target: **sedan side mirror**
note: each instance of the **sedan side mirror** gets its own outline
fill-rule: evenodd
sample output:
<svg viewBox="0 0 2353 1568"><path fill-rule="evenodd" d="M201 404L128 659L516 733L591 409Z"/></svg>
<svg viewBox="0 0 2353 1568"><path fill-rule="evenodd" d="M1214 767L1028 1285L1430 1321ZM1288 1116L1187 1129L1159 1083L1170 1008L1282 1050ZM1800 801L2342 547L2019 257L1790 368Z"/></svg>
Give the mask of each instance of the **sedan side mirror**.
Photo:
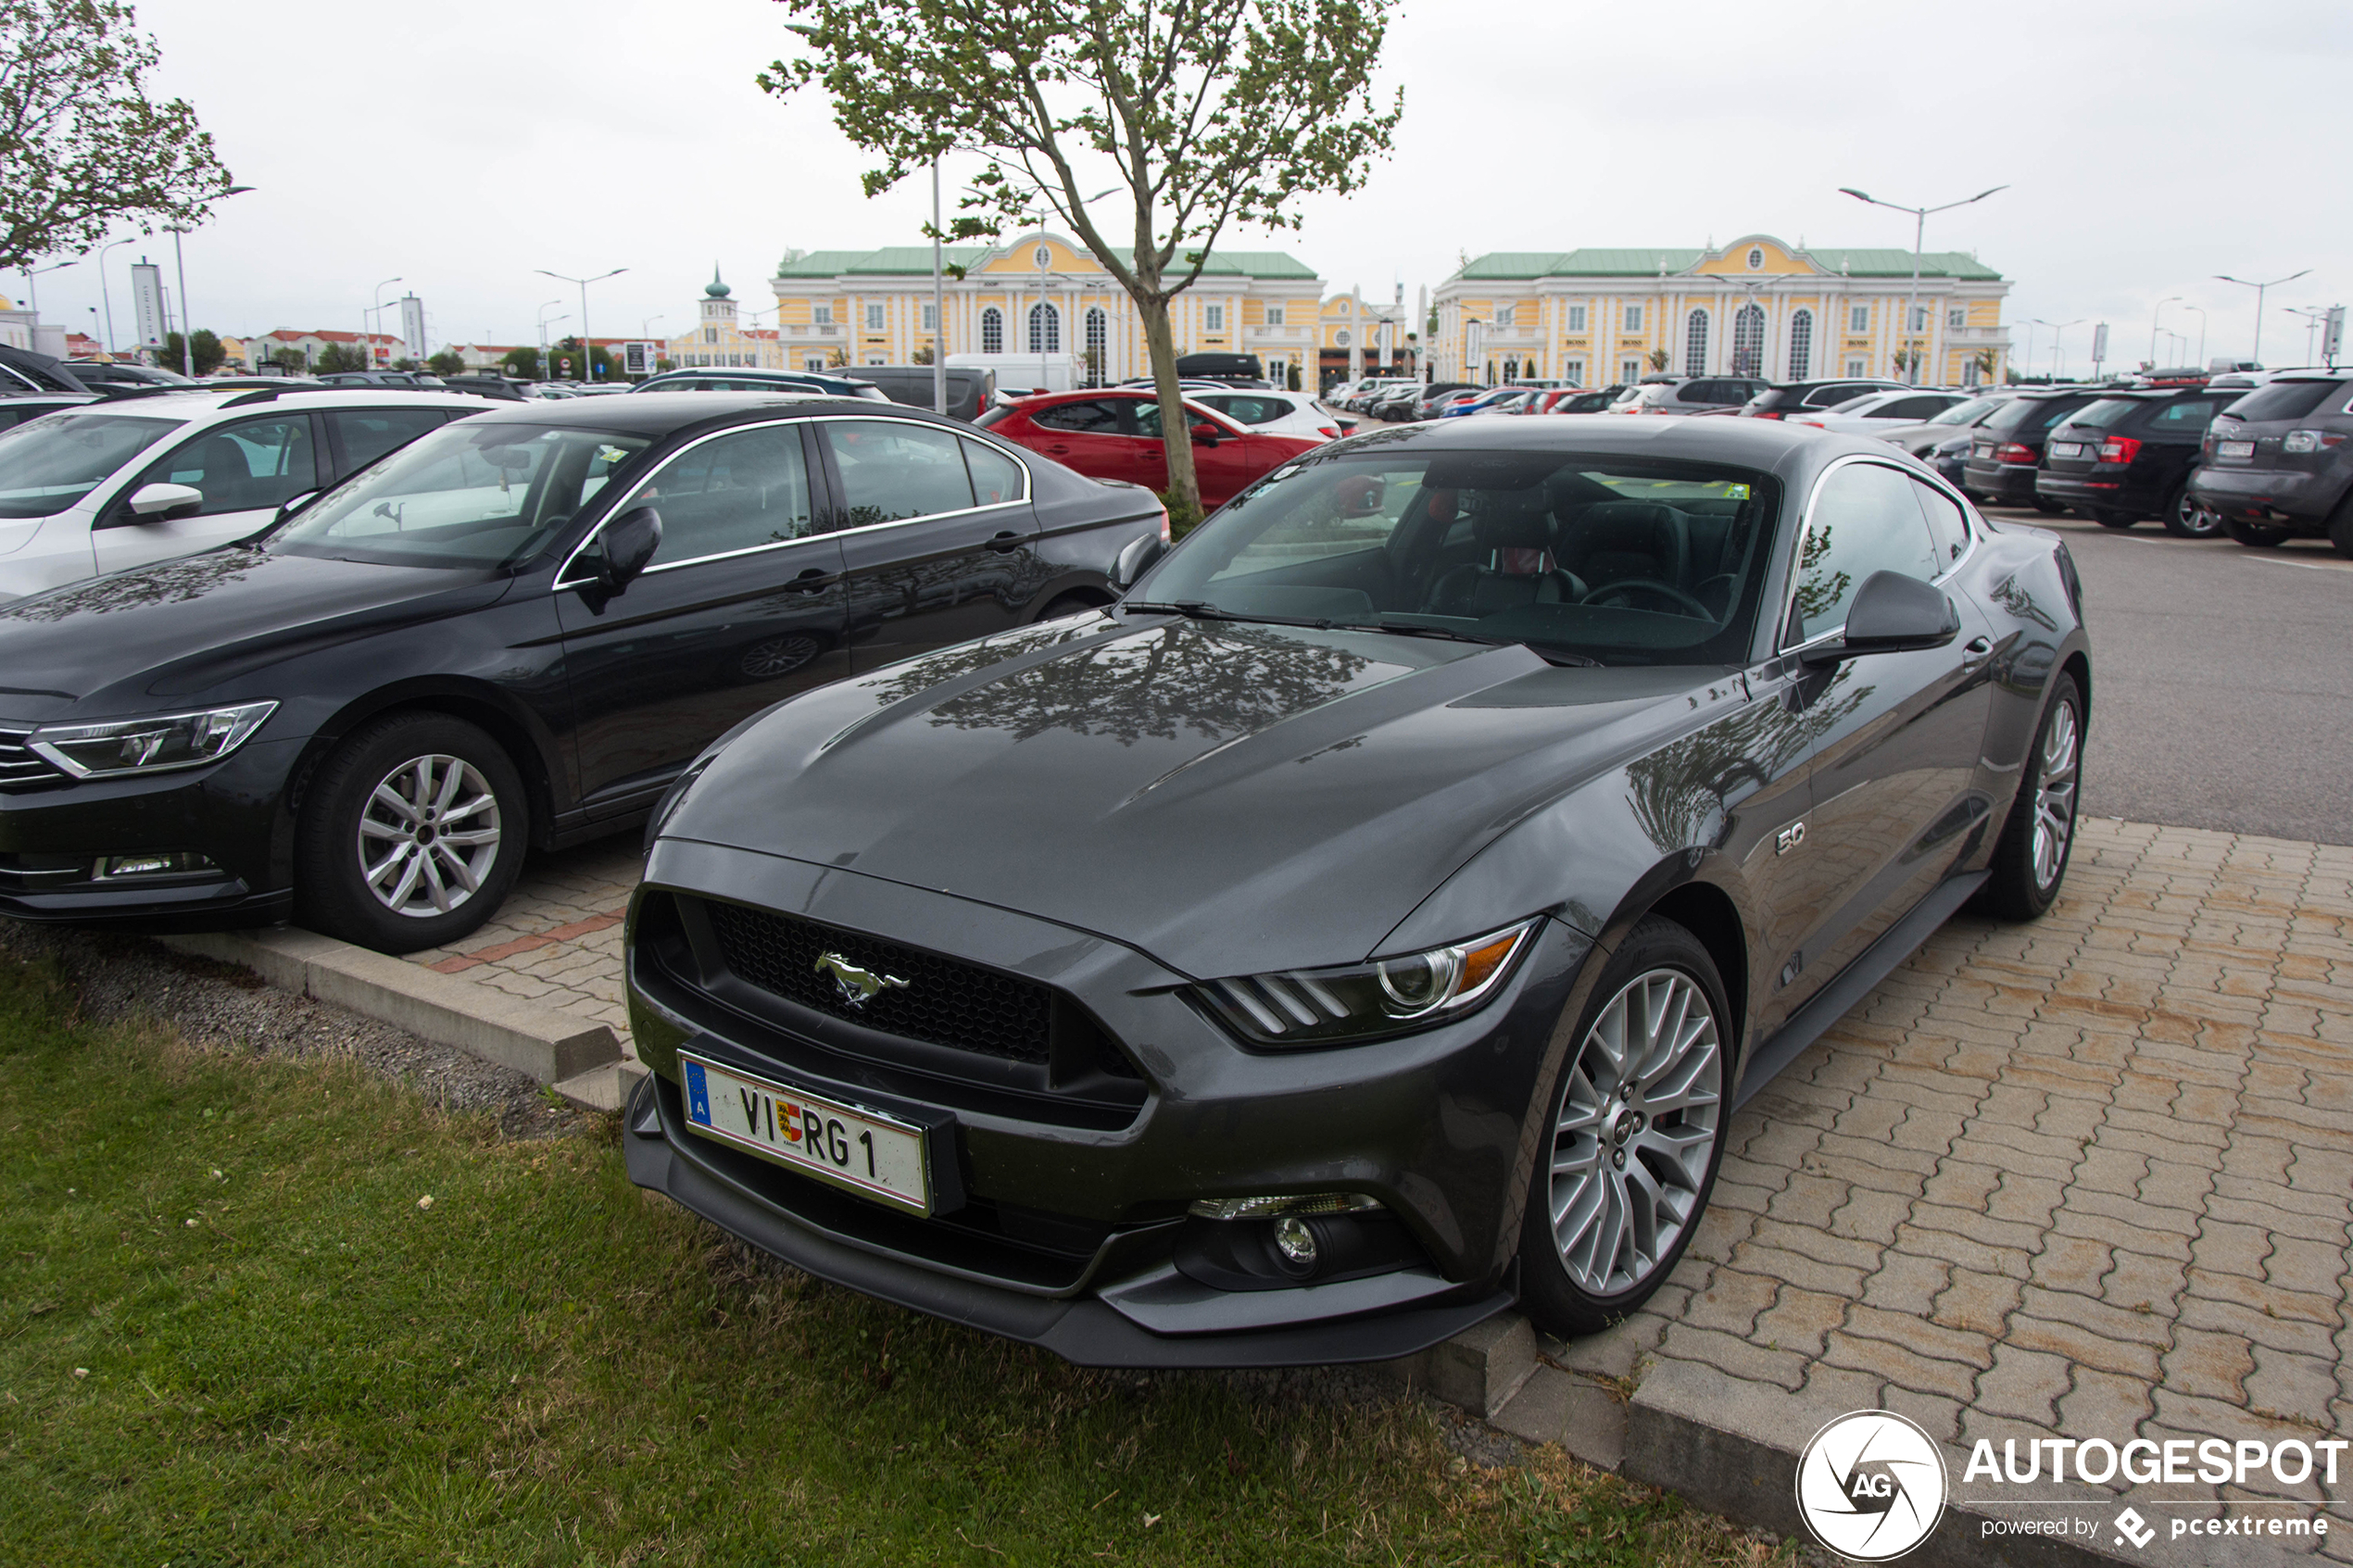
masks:
<svg viewBox="0 0 2353 1568"><path fill-rule="evenodd" d="M202 507L205 497L199 489L188 485L167 483L152 483L143 486L130 496L129 509L136 521L143 522L169 521L195 514Z"/></svg>
<svg viewBox="0 0 2353 1568"><path fill-rule="evenodd" d="M605 526L600 543L599 581L607 591L618 594L648 567L662 539L662 522L657 510L649 506L640 506L622 514Z"/></svg>
<svg viewBox="0 0 2353 1568"><path fill-rule="evenodd" d="M1831 664L1870 654L1929 649L1948 645L1961 630L1958 610L1948 596L1931 585L1898 572L1881 571L1866 579L1850 603L1843 639L1807 651L1803 660L1809 665Z"/></svg>
<svg viewBox="0 0 2353 1568"><path fill-rule="evenodd" d="M1111 585L1123 591L1134 585L1143 573L1165 553L1167 546L1164 545L1157 533L1153 532L1139 537L1123 548L1117 557L1110 576Z"/></svg>
<svg viewBox="0 0 2353 1568"><path fill-rule="evenodd" d="M1205 422L1193 425L1190 429L1189 433L1192 443L1198 445L1213 447L1218 445L1224 434L1216 426Z"/></svg>
<svg viewBox="0 0 2353 1568"><path fill-rule="evenodd" d="M315 498L319 492L313 491L295 496L281 504L273 519L273 524L283 522Z"/></svg>

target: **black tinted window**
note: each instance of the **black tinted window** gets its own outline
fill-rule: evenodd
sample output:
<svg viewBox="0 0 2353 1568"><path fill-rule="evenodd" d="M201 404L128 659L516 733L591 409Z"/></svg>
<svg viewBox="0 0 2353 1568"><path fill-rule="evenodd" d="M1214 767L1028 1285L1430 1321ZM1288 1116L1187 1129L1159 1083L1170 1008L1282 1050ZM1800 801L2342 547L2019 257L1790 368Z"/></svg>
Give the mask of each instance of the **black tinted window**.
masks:
<svg viewBox="0 0 2353 1568"><path fill-rule="evenodd" d="M1116 406L1109 402L1082 401L1059 405L1041 410L1032 417L1034 423L1045 429L1084 433L1117 434L1121 431Z"/></svg>
<svg viewBox="0 0 2353 1568"><path fill-rule="evenodd" d="M1914 480L1915 493L1928 523L1931 538L1943 561L1957 560L1967 550L1968 530L1964 515L1958 504L1939 490Z"/></svg>
<svg viewBox="0 0 2353 1568"><path fill-rule="evenodd" d="M823 425L841 481L847 526L853 527L966 509L975 506L973 487L957 436L948 430L900 421L834 421Z"/></svg>
<svg viewBox="0 0 2353 1568"><path fill-rule="evenodd" d="M346 472L355 472L445 421L442 411L431 409L335 410L326 416L336 429L343 444Z"/></svg>
<svg viewBox="0 0 2353 1568"><path fill-rule="evenodd" d="M2221 400L2210 398L2189 398L2176 401L2160 408L2149 422L2153 432L2167 435L2201 434L2221 405Z"/></svg>
<svg viewBox="0 0 2353 1568"><path fill-rule="evenodd" d="M2065 421L2070 425L2084 429L2114 429L2146 406L2136 399L2117 398L2095 401L2070 413Z"/></svg>
<svg viewBox="0 0 2353 1568"><path fill-rule="evenodd" d="M1918 396L1898 399L1876 411L1869 417L1914 421L1928 420L1949 405L1949 400L1939 396Z"/></svg>
<svg viewBox="0 0 2353 1568"><path fill-rule="evenodd" d="M2252 392L2231 407L2231 412L2241 420L2252 421L2296 419L2311 413L2334 394L2344 391L2347 383L2332 381L2276 382Z"/></svg>
<svg viewBox="0 0 2353 1568"><path fill-rule="evenodd" d="M1844 623L1847 607L1864 581L1880 571L1891 571L1926 582L1943 570L1916 493L1919 486L1904 473L1868 461L1842 468L1826 481L1816 497L1801 553L1793 630L1798 640L1811 638Z"/></svg>
<svg viewBox="0 0 2353 1568"><path fill-rule="evenodd" d="M654 505L663 521L662 537L652 564L662 565L777 543L809 534L813 527L810 488L799 430L791 425L771 425L730 433L693 445L665 464L630 503Z"/></svg>

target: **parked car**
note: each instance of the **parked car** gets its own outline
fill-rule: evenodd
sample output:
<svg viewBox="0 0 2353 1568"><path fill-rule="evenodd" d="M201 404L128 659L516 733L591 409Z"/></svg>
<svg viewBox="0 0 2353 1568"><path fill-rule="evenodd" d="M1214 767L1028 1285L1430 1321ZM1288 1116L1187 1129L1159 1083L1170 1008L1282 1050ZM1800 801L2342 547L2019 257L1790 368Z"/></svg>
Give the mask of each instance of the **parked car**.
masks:
<svg viewBox="0 0 2353 1568"><path fill-rule="evenodd" d="M1239 352L1202 352L1180 356L1175 363L1179 377L1193 377L1259 389L1270 389L1271 383L1266 380L1263 362L1257 355Z"/></svg>
<svg viewBox="0 0 2353 1568"><path fill-rule="evenodd" d="M1422 394L1426 389L1418 380L1380 377L1339 405L1349 411L1370 414L1375 408L1404 397Z"/></svg>
<svg viewBox="0 0 2353 1568"><path fill-rule="evenodd" d="M312 378L326 385L340 387L376 387L438 388L444 384L439 377L428 373L384 370L371 370L355 371L318 372Z"/></svg>
<svg viewBox="0 0 2353 1568"><path fill-rule="evenodd" d="M502 407L438 431L328 492L260 539L74 585L0 609L0 914L36 920L237 927L298 916L319 931L392 952L459 939L495 913L525 852L635 828L685 765L718 734L775 700L939 647L1109 601L1111 569L1123 548L1164 537L1165 513L1145 492L1086 480L950 420L865 400L684 395Z"/></svg>
<svg viewBox="0 0 2353 1568"><path fill-rule="evenodd" d="M1898 423L1891 427L1874 429L1868 433L1915 456L1924 458L1952 443L1957 435L1979 425L2011 395L2005 391L1982 393L1952 406L1918 423ZM1945 476L1957 485L1957 470ZM1964 438L1959 449L1965 457L1968 444Z"/></svg>
<svg viewBox="0 0 2353 1568"><path fill-rule="evenodd" d="M2177 537L2210 537L2223 531L2220 515L2191 499L2189 483L2211 420L2234 395L2198 387L2184 390L2112 391L2070 414L2050 431L2035 485L2037 497L2065 504L2108 528L2128 528L2143 517L2155 516Z"/></svg>
<svg viewBox="0 0 2353 1568"><path fill-rule="evenodd" d="M2064 504L2037 495L2034 484L2049 429L2101 395L2097 391L2080 387L2021 392L1991 413L1974 433L1964 470L1964 489L1981 504L2034 508L2046 513L2065 510Z"/></svg>
<svg viewBox="0 0 2353 1568"><path fill-rule="evenodd" d="M2207 435L2204 461L2192 474L2188 500L2215 513L2234 540L2254 547L2275 547L2293 536L2326 535L2339 555L2353 558L2353 371L2296 372L2284 375L2232 402L2217 415Z"/></svg>
<svg viewBox="0 0 2353 1568"><path fill-rule="evenodd" d="M527 383L492 373L457 375L442 378L443 386L449 391L463 392L500 401L521 401L525 399Z"/></svg>
<svg viewBox="0 0 2353 1568"><path fill-rule="evenodd" d="M682 370L661 373L630 386L614 389L634 394L650 393L784 391L882 402L893 400L877 383L860 376L741 367L735 368ZM573 387L574 395L598 389Z"/></svg>
<svg viewBox="0 0 2353 1568"><path fill-rule="evenodd" d="M1711 408L1740 408L1770 383L1754 378L1664 376L1646 378L1620 396L1607 411L1616 414L1689 415Z"/></svg>
<svg viewBox="0 0 2353 1568"><path fill-rule="evenodd" d="M1110 388L1086 392L1043 395L989 410L976 423L996 435L1093 478L1138 484L1155 492L1165 491L1170 483L1157 399L1144 392ZM1271 470L1322 444L1322 437L1255 433L1195 401L1188 400L1194 460L1203 508L1213 510Z"/></svg>
<svg viewBox="0 0 2353 1568"><path fill-rule="evenodd" d="M126 360L69 359L64 363L76 381L94 393L116 387L142 390L195 390L206 384L179 373Z"/></svg>
<svg viewBox="0 0 2353 1568"><path fill-rule="evenodd" d="M1473 401L1484 395L1489 389L1476 386L1455 386L1443 389L1411 389L1399 393L1397 401L1382 407L1399 409L1402 419L1407 422L1442 418L1452 408Z"/></svg>
<svg viewBox="0 0 2353 1568"><path fill-rule="evenodd" d="M1779 420L1793 414L1822 411L1871 391L1906 390L1906 383L1878 378L1843 378L1765 385L1742 406L1742 416Z"/></svg>
<svg viewBox="0 0 2353 1568"><path fill-rule="evenodd" d="M1868 392L1830 408L1788 416L1788 422L1803 426L1833 430L1845 433L1877 435L1885 430L1920 422L1972 399L1968 393L1906 389Z"/></svg>
<svg viewBox="0 0 2353 1568"><path fill-rule="evenodd" d="M935 408L935 369L927 365L860 366L856 378L873 383L889 400L923 409ZM967 421L976 419L993 401L997 385L994 371L981 366L946 366L945 372L949 416Z"/></svg>
<svg viewBox="0 0 2353 1568"><path fill-rule="evenodd" d="M1255 432L1324 440L1339 439L1361 422L1357 417L1340 412L1306 394L1277 390L1235 390L1198 392L1189 398Z"/></svg>
<svg viewBox="0 0 2353 1568"><path fill-rule="evenodd" d="M0 603L93 576L190 555L249 536L272 524L280 509L356 472L423 433L496 406L486 400L440 393L308 391L298 386L285 390L170 392L62 408L0 433Z"/></svg>
<svg viewBox="0 0 2353 1568"><path fill-rule="evenodd" d="M1438 418L1468 417L1475 413L1506 405L1516 405L1533 395L1530 389L1509 384L1486 389L1469 397L1449 402L1440 408Z"/></svg>
<svg viewBox="0 0 2353 1568"><path fill-rule="evenodd" d="M0 394L57 392L74 393L97 390L82 383L65 362L45 355L0 342Z"/></svg>
<svg viewBox="0 0 2353 1568"><path fill-rule="evenodd" d="M1595 419L1448 421L1336 442L1271 477L1153 564L1112 610L976 642L786 701L699 755L659 812L629 922L625 972L642 1083L620 1134L629 1176L817 1277L1091 1364L1221 1367L1392 1359L1518 1304L1549 1334L1588 1334L1633 1311L1670 1273L1703 1219L1732 1114L1965 902L2020 921L2051 906L2068 868L2091 667L2074 570L2054 535L1995 526L1883 443L1732 419L1644 424Z"/></svg>
<svg viewBox="0 0 2353 1568"><path fill-rule="evenodd" d="M50 392L46 393L0 393L0 432L58 410L82 407L102 400L96 394ZM0 498L0 519L5 519L6 501Z"/></svg>
<svg viewBox="0 0 2353 1568"><path fill-rule="evenodd" d="M1559 389L1548 394L1543 406L1529 411L1543 414L1589 414L1604 412L1625 389L1621 383L1604 388L1590 390L1579 388Z"/></svg>

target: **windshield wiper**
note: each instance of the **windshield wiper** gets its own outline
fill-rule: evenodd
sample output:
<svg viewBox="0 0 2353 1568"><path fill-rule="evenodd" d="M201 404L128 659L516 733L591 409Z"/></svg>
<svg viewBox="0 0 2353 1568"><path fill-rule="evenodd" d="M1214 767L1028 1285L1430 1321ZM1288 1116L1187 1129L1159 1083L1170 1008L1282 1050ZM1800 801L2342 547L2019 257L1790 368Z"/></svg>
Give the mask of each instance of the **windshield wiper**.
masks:
<svg viewBox="0 0 2353 1568"><path fill-rule="evenodd" d="M1335 623L1327 619L1304 619L1261 615L1245 615L1227 610L1207 601L1189 599L1164 603L1123 601L1118 607L1121 610L1150 614L1172 614L1198 620L1247 623L1265 623L1323 630L1331 629Z"/></svg>

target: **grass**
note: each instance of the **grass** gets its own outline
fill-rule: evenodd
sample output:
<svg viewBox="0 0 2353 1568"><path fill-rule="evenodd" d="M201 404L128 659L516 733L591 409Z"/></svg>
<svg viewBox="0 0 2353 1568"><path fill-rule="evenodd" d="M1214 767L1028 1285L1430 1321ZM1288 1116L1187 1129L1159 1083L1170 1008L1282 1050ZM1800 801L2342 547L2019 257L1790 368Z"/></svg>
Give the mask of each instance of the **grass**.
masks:
<svg viewBox="0 0 2353 1568"><path fill-rule="evenodd" d="M193 1049L159 1032L84 1027L55 975L0 960L0 1562L66 1564L441 1564L1257 1563L1759 1564L1779 1559L1720 1522L1545 1452L1519 1470L1481 1472L1448 1453L1434 1417L1409 1404L1342 1408L1264 1397L1222 1377L1103 1375L749 1262L712 1230L627 1185L610 1132L519 1144L341 1063L300 1063Z"/></svg>

